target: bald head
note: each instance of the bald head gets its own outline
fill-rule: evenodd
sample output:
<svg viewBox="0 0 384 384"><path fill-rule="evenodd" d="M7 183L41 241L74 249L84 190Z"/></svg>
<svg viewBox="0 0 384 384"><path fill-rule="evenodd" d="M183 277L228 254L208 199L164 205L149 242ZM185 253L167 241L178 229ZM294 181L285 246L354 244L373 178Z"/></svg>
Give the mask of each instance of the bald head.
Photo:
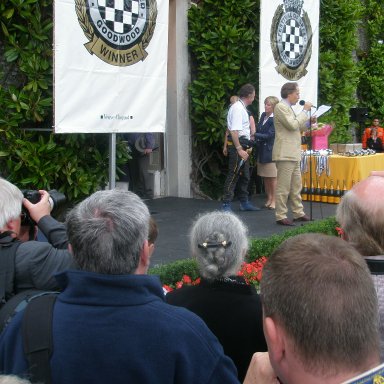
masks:
<svg viewBox="0 0 384 384"><path fill-rule="evenodd" d="M359 199L362 198L366 199L368 202L372 200L372 196L382 197L384 192L384 177L376 176L371 176L354 185L354 187L350 190L357 195Z"/></svg>
<svg viewBox="0 0 384 384"><path fill-rule="evenodd" d="M376 176L371 176L357 184L349 191L343 197L337 209L336 217L344 231L346 239L364 256L384 255L384 205L382 200L384 196L384 177Z"/></svg>

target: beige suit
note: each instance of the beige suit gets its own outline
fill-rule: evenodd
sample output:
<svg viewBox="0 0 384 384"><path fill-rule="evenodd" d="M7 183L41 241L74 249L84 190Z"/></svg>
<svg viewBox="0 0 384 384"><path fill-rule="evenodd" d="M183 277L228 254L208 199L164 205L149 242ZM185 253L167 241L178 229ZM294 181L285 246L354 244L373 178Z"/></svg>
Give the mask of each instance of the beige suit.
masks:
<svg viewBox="0 0 384 384"><path fill-rule="evenodd" d="M287 218L287 201L289 199L294 220L295 219L304 216L304 209L302 204L301 193L302 188L300 166L301 154L301 132L307 129L308 116L304 111L296 115L288 103L281 101L274 107L275 140L273 149L272 158L276 163L277 171L276 210L276 220L281 220Z"/></svg>

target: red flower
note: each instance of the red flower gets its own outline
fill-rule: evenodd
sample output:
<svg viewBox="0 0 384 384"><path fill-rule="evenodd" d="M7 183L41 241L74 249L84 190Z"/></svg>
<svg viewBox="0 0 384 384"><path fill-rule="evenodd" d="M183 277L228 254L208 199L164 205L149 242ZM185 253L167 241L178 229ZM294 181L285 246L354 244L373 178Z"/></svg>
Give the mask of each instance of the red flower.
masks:
<svg viewBox="0 0 384 384"><path fill-rule="evenodd" d="M183 282L181 281L180 281L175 284L176 288L177 289L181 288L183 286Z"/></svg>
<svg viewBox="0 0 384 384"><path fill-rule="evenodd" d="M173 291L173 288L171 286L164 284L163 287L163 289L167 292Z"/></svg>
<svg viewBox="0 0 384 384"><path fill-rule="evenodd" d="M191 278L187 275L183 275L182 279L183 283L187 284L191 284L192 282Z"/></svg>
<svg viewBox="0 0 384 384"><path fill-rule="evenodd" d="M267 260L268 259L264 256L251 263L243 263L238 275L243 277L245 280L247 284L251 284L254 285L258 290L262 275L262 270Z"/></svg>
<svg viewBox="0 0 384 384"><path fill-rule="evenodd" d="M342 238L344 234L344 230L340 227L335 227L336 232L337 230L338 236Z"/></svg>

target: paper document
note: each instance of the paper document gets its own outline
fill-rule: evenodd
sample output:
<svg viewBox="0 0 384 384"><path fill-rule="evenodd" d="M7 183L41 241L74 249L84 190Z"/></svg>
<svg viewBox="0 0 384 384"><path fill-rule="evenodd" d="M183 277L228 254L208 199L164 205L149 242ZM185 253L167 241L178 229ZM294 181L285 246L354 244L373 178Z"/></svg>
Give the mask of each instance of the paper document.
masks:
<svg viewBox="0 0 384 384"><path fill-rule="evenodd" d="M313 106L311 112L311 116L313 117L319 117L330 110L332 106L322 105L316 110Z"/></svg>

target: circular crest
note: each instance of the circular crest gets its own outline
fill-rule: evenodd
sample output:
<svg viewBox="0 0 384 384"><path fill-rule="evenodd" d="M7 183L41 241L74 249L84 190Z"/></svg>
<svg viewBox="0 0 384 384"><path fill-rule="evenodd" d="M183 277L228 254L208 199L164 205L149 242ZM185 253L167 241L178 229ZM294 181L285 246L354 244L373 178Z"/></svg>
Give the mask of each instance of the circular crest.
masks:
<svg viewBox="0 0 384 384"><path fill-rule="evenodd" d="M104 61L112 65L125 66L134 64L146 58L147 54L145 50L151 39L156 25L157 9L156 0L75 0L77 17L85 35L90 41L84 45L91 54L94 54Z"/></svg>
<svg viewBox="0 0 384 384"><path fill-rule="evenodd" d="M297 80L306 75L307 71L306 68L311 57L312 47L312 30L308 14L299 7L293 5L289 6L290 1L285 0L286 9L281 5L277 8L272 22L271 31L271 46L275 61L277 64L276 71L289 80Z"/></svg>

